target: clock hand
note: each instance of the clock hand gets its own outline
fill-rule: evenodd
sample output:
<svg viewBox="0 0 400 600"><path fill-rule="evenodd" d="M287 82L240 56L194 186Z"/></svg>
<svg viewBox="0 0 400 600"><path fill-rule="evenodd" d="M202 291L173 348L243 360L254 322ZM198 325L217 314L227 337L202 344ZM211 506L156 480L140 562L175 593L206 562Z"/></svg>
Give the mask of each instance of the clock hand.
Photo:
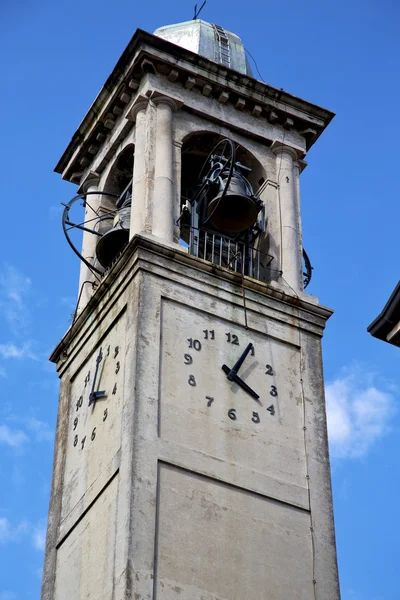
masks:
<svg viewBox="0 0 400 600"><path fill-rule="evenodd" d="M105 391L99 391L95 392L94 390L96 382L99 366L101 361L103 357L102 349L101 347L98 355L96 359L96 367L94 376L93 381L92 388L91 392L89 396L89 407L97 398L105 395Z"/></svg>
<svg viewBox="0 0 400 600"><path fill-rule="evenodd" d="M224 364L222 367L222 369L225 373L230 381L234 382L238 385L252 397L256 400L260 399L259 398L259 395L242 380L238 375L234 374L231 380L230 377L231 371L228 366Z"/></svg>
<svg viewBox="0 0 400 600"><path fill-rule="evenodd" d="M249 343L244 351L227 376L229 381L233 381L234 376L237 375L238 372L246 357L253 347L253 343Z"/></svg>

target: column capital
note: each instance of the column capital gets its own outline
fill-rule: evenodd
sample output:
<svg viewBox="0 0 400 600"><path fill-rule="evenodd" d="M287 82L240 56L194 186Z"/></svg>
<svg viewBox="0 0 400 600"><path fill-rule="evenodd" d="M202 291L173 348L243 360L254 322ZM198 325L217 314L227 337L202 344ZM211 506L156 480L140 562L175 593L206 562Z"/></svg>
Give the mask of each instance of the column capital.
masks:
<svg viewBox="0 0 400 600"><path fill-rule="evenodd" d="M307 162L301 159L298 159L297 161L297 165L295 162L295 166L297 166L299 170L300 173L302 173L307 166L308 164Z"/></svg>
<svg viewBox="0 0 400 600"><path fill-rule="evenodd" d="M85 179L80 185L77 191L81 194L86 194L89 190L90 187L97 187L99 186L100 178L100 174L94 171L90 171Z"/></svg>
<svg viewBox="0 0 400 600"><path fill-rule="evenodd" d="M171 107L172 111L175 112L184 104L182 101L174 97L169 96L162 93L154 89L149 96L152 102L156 105L165 104Z"/></svg>
<svg viewBox="0 0 400 600"><path fill-rule="evenodd" d="M276 140L272 143L271 148L272 152L277 155L285 153L288 154L292 157L293 161L297 161L299 158L299 152L295 149L283 143Z"/></svg>
<svg viewBox="0 0 400 600"><path fill-rule="evenodd" d="M145 96L140 94L135 99L126 116L129 121L135 122L139 112L146 110L149 103L149 98Z"/></svg>

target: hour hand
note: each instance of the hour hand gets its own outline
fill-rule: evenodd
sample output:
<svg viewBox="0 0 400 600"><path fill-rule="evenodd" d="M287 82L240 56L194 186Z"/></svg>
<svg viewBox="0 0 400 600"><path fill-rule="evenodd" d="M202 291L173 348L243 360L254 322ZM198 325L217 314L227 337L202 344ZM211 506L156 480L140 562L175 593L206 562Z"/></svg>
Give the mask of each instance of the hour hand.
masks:
<svg viewBox="0 0 400 600"><path fill-rule="evenodd" d="M90 395L89 396L89 406L93 403L98 399L106 396L106 394L105 390L103 391L92 391Z"/></svg>
<svg viewBox="0 0 400 600"><path fill-rule="evenodd" d="M259 398L259 395L242 380L239 376L235 374L231 377L231 370L228 366L224 364L222 367L222 369L225 373L230 381L234 382L238 385L252 397L256 400L260 399Z"/></svg>

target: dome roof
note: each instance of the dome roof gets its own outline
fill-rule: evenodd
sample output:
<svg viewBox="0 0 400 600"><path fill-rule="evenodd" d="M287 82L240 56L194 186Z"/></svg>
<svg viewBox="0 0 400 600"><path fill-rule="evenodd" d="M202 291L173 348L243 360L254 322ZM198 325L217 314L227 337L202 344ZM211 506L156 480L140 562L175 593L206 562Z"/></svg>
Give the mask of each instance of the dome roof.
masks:
<svg viewBox="0 0 400 600"><path fill-rule="evenodd" d="M168 41L200 55L210 60L247 75L254 77L247 59L245 49L240 38L231 32L226 31L221 27L198 19L181 23L165 26L157 29L153 34Z"/></svg>

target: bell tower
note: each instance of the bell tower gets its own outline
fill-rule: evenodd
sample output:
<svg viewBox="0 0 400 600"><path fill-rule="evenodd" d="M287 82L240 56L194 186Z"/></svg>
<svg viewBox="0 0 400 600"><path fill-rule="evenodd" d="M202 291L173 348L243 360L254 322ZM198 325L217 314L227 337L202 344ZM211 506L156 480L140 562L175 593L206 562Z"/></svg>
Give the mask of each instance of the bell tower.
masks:
<svg viewBox="0 0 400 600"><path fill-rule="evenodd" d="M81 259L78 304L73 323L51 356L61 381L54 465L41 600L339 600L320 339L331 311L303 290L311 278L311 266L302 244L299 183L306 153L332 119L333 113L254 79L240 38L219 26L196 20L158 29L153 35L137 30L58 163L55 171L78 186L75 198L64 204L63 229L70 246Z"/></svg>

